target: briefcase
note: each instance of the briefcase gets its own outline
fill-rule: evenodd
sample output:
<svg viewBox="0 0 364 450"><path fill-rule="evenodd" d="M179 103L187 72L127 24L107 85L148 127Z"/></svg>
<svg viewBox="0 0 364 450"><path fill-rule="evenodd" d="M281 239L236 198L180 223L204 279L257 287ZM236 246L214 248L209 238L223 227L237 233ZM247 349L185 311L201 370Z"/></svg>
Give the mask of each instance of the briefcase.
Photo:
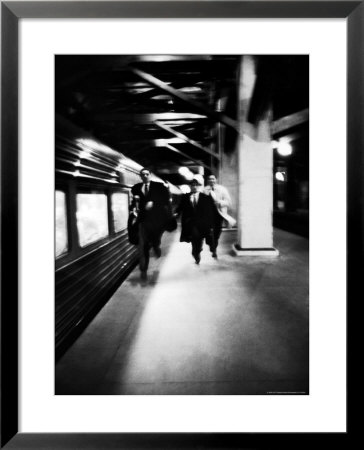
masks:
<svg viewBox="0 0 364 450"><path fill-rule="evenodd" d="M166 222L165 229L168 232L172 232L176 230L177 228L177 221L176 219L173 215L169 217Z"/></svg>
<svg viewBox="0 0 364 450"><path fill-rule="evenodd" d="M128 232L128 239L130 243L134 245L138 245L139 243L139 224L138 217L133 214L130 214L128 220L127 228Z"/></svg>

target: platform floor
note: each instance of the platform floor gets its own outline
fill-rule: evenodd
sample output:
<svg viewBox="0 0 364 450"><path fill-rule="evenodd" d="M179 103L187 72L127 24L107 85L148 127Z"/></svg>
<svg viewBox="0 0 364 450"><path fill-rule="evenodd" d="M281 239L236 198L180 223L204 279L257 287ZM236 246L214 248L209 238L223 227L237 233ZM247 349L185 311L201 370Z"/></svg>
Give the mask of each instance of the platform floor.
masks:
<svg viewBox="0 0 364 450"><path fill-rule="evenodd" d="M196 265L190 253L190 244L178 243L179 233L165 234L162 243L162 255L160 259L151 258L149 279L145 282L140 280L138 268L134 270L74 344L58 362L55 369L56 394L152 394L187 395L252 394L259 395L283 393L308 394L309 307L308 302L308 239L275 229L275 246L280 252L280 256L234 256L231 248L236 239L236 231L223 231L218 251L219 257L216 262L205 247L200 265Z"/></svg>

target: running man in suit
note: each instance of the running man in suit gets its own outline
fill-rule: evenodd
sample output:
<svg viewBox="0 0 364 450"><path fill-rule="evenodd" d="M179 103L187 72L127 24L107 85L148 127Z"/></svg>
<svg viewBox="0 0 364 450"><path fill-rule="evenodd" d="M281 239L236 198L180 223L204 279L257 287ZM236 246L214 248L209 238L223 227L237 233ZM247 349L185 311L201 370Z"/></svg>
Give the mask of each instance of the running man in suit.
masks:
<svg viewBox="0 0 364 450"><path fill-rule="evenodd" d="M163 183L151 181L151 173L147 168L143 168L140 172L142 182L135 185L131 188L132 198L132 202L130 206L130 211L133 212L137 211L138 216L139 246L139 266L141 273L141 278L146 280L150 254L150 248L153 248L155 254L158 259L161 255L161 250L160 248L162 235L165 230L166 223L168 219L169 203L169 192Z"/></svg>
<svg viewBox="0 0 364 450"><path fill-rule="evenodd" d="M179 205L176 210L176 215L182 214L181 223L182 227L180 239L181 242L191 242L192 246L192 254L195 260L196 264L200 263L201 258L200 254L203 247L204 238L213 253L214 251L212 236L215 213L215 206L211 197L206 195L200 191L202 184L196 177L191 181L191 193L184 194Z"/></svg>

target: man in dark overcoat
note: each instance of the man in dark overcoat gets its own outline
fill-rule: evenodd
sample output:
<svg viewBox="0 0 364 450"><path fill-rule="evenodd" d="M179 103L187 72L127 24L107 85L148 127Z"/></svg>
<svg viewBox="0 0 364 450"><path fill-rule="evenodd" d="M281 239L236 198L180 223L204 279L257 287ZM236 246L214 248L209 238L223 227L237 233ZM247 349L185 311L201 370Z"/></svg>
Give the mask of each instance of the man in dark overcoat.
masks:
<svg viewBox="0 0 364 450"><path fill-rule="evenodd" d="M139 172L142 182L135 185L131 188L132 200L130 207L130 211L137 216L139 255L139 265L142 279L146 279L149 262L149 256L150 248L153 248L156 257L161 257L161 238L164 231L169 216L168 214L170 206L170 198L169 191L163 183L151 181L151 173L148 169L144 168Z"/></svg>
<svg viewBox="0 0 364 450"><path fill-rule="evenodd" d="M195 260L196 264L200 264L201 254L204 238L210 247L211 252L215 255L215 250L213 240L213 232L214 220L216 213L216 207L211 197L200 191L202 183L198 178L194 178L191 183L191 192L183 195L180 203L176 210L176 215L181 214L181 223L182 227L180 239L181 242L191 242L192 246L192 254Z"/></svg>

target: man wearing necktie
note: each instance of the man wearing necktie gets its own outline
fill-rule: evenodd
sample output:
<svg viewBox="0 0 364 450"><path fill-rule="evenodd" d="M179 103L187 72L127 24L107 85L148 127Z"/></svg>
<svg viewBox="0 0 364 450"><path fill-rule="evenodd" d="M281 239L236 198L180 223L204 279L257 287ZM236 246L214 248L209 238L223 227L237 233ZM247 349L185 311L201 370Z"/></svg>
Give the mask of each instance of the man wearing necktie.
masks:
<svg viewBox="0 0 364 450"><path fill-rule="evenodd" d="M213 235L215 251L212 251L212 256L217 257L216 251L218 244L219 239L222 231L222 227L224 220L230 228L236 225L236 220L227 213L228 207L232 206L231 205L231 199L228 191L223 185L217 184L217 180L215 175L211 174L207 179L207 185L204 190L204 193L210 196L213 200L216 208L215 213L214 226L214 230Z"/></svg>
<svg viewBox="0 0 364 450"><path fill-rule="evenodd" d="M176 215L182 214L181 223L182 227L180 239L181 242L191 242L192 246L192 254L195 260L196 264L200 264L201 256L200 256L203 246L203 240L210 241L214 222L215 207L211 198L200 191L202 184L197 178L194 178L191 183L191 193L184 194L178 207L176 210Z"/></svg>
<svg viewBox="0 0 364 450"><path fill-rule="evenodd" d="M162 235L169 217L169 211L170 205L169 201L170 197L168 190L163 183L151 181L151 173L148 169L144 168L139 172L142 179L142 183L138 183L132 187L131 191L132 195L132 201L130 207L131 214L137 214L139 257L139 265L142 279L146 279L149 262L149 258L150 248L153 248L156 257L161 257L161 250L160 248Z"/></svg>

